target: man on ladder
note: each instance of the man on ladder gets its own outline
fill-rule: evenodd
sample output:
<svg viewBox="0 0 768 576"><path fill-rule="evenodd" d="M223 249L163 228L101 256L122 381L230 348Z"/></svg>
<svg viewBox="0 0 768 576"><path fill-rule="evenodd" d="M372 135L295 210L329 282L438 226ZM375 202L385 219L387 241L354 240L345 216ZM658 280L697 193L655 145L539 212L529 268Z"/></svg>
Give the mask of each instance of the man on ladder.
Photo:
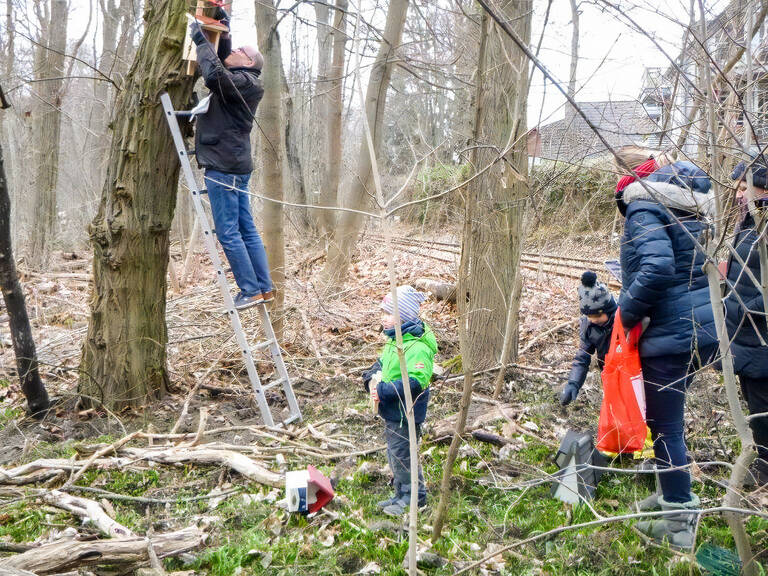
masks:
<svg viewBox="0 0 768 576"><path fill-rule="evenodd" d="M274 299L272 283L265 249L252 217L247 189L253 167L251 155L250 135L257 107L263 95L263 87L259 78L263 63L263 56L256 48L247 45L232 51L230 33L221 34L217 53L205 37L199 23L195 21L190 26L191 37L196 46L197 63L210 94L207 112L198 116L195 140L195 152L199 166L205 170L205 182L210 202L216 234L227 257L240 292L233 300L238 311ZM228 25L228 14L219 7L215 18Z"/></svg>

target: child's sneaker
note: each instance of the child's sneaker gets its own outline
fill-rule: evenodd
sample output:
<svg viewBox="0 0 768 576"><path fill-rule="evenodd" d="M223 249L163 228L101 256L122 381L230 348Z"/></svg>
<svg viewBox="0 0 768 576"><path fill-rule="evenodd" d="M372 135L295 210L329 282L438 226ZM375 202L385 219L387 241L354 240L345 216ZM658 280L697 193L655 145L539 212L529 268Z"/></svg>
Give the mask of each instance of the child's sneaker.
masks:
<svg viewBox="0 0 768 576"><path fill-rule="evenodd" d="M241 291L234 300L234 305L237 310L243 310L258 304L264 303L264 299L261 293L256 294L252 296L245 296Z"/></svg>
<svg viewBox="0 0 768 576"><path fill-rule="evenodd" d="M402 499L398 499L394 502L386 506L382 510L384 514L395 517L399 517L403 515L408 510L408 506L406 502Z"/></svg>
<svg viewBox="0 0 768 576"><path fill-rule="evenodd" d="M392 503L382 507L385 514L392 516L401 516L410 509L410 496L404 496L402 497L393 499ZM427 499L425 497L418 500L418 509L422 511L427 507ZM383 502L379 504L385 504Z"/></svg>
<svg viewBox="0 0 768 576"><path fill-rule="evenodd" d="M399 500L399 496L395 495L395 496L385 500L377 502L377 507L381 509L383 509L393 504Z"/></svg>

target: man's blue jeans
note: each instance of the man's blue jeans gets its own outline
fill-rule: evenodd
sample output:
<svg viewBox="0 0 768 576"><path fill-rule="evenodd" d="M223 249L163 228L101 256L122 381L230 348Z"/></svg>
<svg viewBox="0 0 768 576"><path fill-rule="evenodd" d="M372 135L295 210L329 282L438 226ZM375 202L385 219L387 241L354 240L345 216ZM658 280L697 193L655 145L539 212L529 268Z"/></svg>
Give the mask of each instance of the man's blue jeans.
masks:
<svg viewBox="0 0 768 576"><path fill-rule="evenodd" d="M250 174L234 174L208 169L205 173L205 181L211 206L216 233L229 262L238 287L245 296L252 296L273 290L265 249L260 236L256 229L250 209L249 195L239 190L247 191Z"/></svg>

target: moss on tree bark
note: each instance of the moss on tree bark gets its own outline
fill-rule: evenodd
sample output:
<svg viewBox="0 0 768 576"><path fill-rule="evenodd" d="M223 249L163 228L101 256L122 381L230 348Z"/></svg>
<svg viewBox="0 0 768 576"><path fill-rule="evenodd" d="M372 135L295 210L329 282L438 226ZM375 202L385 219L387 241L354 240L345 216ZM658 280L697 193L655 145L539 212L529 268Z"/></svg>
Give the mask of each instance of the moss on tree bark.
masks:
<svg viewBox="0 0 768 576"><path fill-rule="evenodd" d="M148 0L144 14L144 35L122 90L117 97L112 123L113 131L106 177L98 212L88 229L94 252L93 269L94 285L90 302L91 314L80 369L79 391L85 399L103 403L110 408L139 405L163 392L168 382L166 362L166 283L169 252L169 233L175 206L179 164L159 100L160 94L167 90L178 109L187 105L194 79L184 76L181 55L186 26L187 3L182 0Z"/></svg>

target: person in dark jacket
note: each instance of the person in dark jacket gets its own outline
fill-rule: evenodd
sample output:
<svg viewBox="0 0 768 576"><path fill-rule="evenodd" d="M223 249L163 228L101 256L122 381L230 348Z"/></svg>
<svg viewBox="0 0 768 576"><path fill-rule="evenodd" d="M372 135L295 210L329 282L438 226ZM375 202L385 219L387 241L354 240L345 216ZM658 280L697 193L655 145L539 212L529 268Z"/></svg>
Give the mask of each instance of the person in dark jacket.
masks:
<svg viewBox="0 0 768 576"><path fill-rule="evenodd" d="M273 288L265 249L252 217L248 192L248 185L253 167L251 155L250 135L257 107L263 95L263 87L259 77L263 62L263 56L253 46L244 46L235 50L231 50L231 38L227 32L221 35L217 54L205 37L197 22L191 24L192 38L197 48L197 62L206 86L210 91L210 99L207 112L198 116L195 139L195 152L199 166L205 170L205 180L212 211L216 233L227 257L240 292L235 299L235 307L241 309L274 299ZM219 17L227 15L219 8Z"/></svg>
<svg viewBox="0 0 768 576"><path fill-rule="evenodd" d="M384 419L388 461L393 475L395 492L392 498L377 503L384 513L393 516L401 516L409 507L411 495L409 430L406 415L406 399L395 338L395 319L391 295L387 294L382 303L382 325L387 339L379 359L363 376L363 382L373 401L378 404L378 414ZM420 304L426 297L411 286L404 285L397 288L399 311L404 353L413 407L417 439L421 437L421 427L426 418L429 391L437 345L434 333L419 317ZM426 504L427 493L422 470L419 464L418 502L420 507Z"/></svg>
<svg viewBox="0 0 768 576"><path fill-rule="evenodd" d="M596 354L599 367L603 368L605 356L609 348L617 304L612 294L604 283L597 281L597 276L593 271L589 270L583 273L578 291L581 315L579 332L580 340L579 350L573 361L568 381L561 394L560 403L564 406L575 400L584 383L594 355Z"/></svg>
<svg viewBox="0 0 768 576"><path fill-rule="evenodd" d="M746 264L754 279L759 282L762 276L754 217L747 208L746 164L743 162L737 165L731 176L738 181L737 197L742 210L742 217L736 228L733 245L739 258L729 255L727 270L727 284L729 292L725 297L727 330L730 338L735 372L738 376L743 394L751 414L768 413L768 344L768 327L766 323L763 295L760 288L744 269L742 262ZM749 420L757 450L757 458L752 465L747 480L760 486L768 484L768 417L763 416ZM765 156L756 154L751 167L752 171L755 210L762 211L768 206L768 165ZM741 301L734 296L733 291L737 293ZM751 316L751 322L747 317L748 311Z"/></svg>
<svg viewBox="0 0 768 576"><path fill-rule="evenodd" d="M661 495L654 498L663 510L678 512L661 518L637 523L638 529L655 539L667 539L674 547L689 548L694 544L694 529L699 499L692 491L684 435L685 396L694 368L709 361L714 354L717 341L707 279L702 269L704 255L695 245L707 228L713 206L707 193L709 186L704 172L692 165L677 163L658 167L641 182L633 182L617 192L617 202L626 219L621 251L621 262L623 285L619 300L619 312L624 329L628 331L647 317L649 322L639 342L646 400L646 418L653 437ZM665 471L669 467L684 467Z"/></svg>

